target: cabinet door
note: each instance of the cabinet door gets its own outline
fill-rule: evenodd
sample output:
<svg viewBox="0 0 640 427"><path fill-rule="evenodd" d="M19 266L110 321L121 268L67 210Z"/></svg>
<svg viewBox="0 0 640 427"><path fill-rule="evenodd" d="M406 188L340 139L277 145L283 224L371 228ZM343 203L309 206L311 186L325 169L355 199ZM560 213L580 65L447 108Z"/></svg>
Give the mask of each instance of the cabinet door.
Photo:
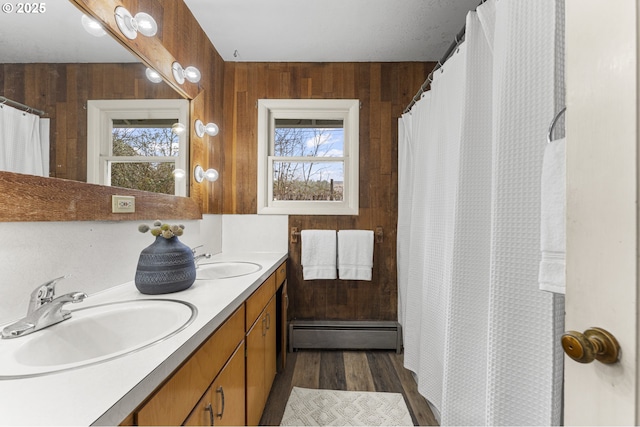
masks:
<svg viewBox="0 0 640 427"><path fill-rule="evenodd" d="M215 380L184 423L187 426L222 426L245 425L245 346L242 342Z"/></svg>
<svg viewBox="0 0 640 427"><path fill-rule="evenodd" d="M264 360L265 350L266 318L265 313L263 311L246 336L247 355L246 360L246 397L247 425L258 425L260 420L266 399L265 390L265 377L264 370L265 364Z"/></svg>
<svg viewBox="0 0 640 427"><path fill-rule="evenodd" d="M242 343L228 364L214 382L211 391L213 396L215 416L214 426L237 426L246 424L245 419L245 345Z"/></svg>
<svg viewBox="0 0 640 427"><path fill-rule="evenodd" d="M270 391L274 379L276 374L276 330L277 326L276 319L276 299L274 296L270 301L265 310L266 325L265 342L264 348L265 354L264 372L265 380L265 403Z"/></svg>
<svg viewBox="0 0 640 427"><path fill-rule="evenodd" d="M244 335L245 310L243 305L223 323L220 327L175 373L142 407L137 410L137 425L152 426L179 425L187 418L200 398L205 394L208 388L242 340Z"/></svg>
<svg viewBox="0 0 640 427"><path fill-rule="evenodd" d="M205 393L193 410L193 411L185 421L183 425L188 426L214 426L214 414L213 402L215 397L212 392L212 388L209 388Z"/></svg>

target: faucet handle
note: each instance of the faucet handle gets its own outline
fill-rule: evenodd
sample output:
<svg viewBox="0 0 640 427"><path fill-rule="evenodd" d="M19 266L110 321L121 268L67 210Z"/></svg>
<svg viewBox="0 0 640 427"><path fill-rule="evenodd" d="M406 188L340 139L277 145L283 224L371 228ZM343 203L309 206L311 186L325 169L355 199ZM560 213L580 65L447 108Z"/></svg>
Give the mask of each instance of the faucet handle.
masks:
<svg viewBox="0 0 640 427"><path fill-rule="evenodd" d="M196 256L197 250L197 249L202 247L205 245L201 245L197 246L196 246L192 248L191 249L191 250L194 256L195 254Z"/></svg>
<svg viewBox="0 0 640 427"><path fill-rule="evenodd" d="M55 286L58 281L65 278L70 277L66 275L51 280L40 285L32 291L27 314L30 314L41 306L53 300L55 293Z"/></svg>

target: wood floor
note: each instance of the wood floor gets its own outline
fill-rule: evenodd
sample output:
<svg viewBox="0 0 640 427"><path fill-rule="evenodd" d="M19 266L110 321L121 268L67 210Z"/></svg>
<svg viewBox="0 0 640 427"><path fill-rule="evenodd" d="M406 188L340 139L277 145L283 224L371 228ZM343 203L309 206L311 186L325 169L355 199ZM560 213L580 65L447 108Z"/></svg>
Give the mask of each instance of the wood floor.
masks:
<svg viewBox="0 0 640 427"><path fill-rule="evenodd" d="M403 394L412 418L414 425L438 426L437 422L430 409L427 402L419 393L410 372L403 367L402 355L389 351L299 351L288 354L285 369L277 374L265 407L260 425L279 425L281 421L290 392L294 386L308 388L361 391L395 392Z"/></svg>

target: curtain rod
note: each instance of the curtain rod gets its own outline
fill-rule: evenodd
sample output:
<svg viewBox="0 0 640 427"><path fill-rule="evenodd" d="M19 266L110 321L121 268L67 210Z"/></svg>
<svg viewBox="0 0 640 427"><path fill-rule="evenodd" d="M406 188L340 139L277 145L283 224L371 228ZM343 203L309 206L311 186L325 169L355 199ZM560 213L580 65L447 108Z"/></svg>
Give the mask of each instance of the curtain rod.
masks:
<svg viewBox="0 0 640 427"><path fill-rule="evenodd" d="M47 114L44 111L36 109L26 105L10 99L3 96L0 96L0 105L4 105L5 104L18 108L25 110L26 112L33 113L39 115L43 115Z"/></svg>
<svg viewBox="0 0 640 427"><path fill-rule="evenodd" d="M411 108L420 98L432 81L433 74L440 68L441 68L457 48L464 40L466 29L466 24L457 34L445 53L433 69L429 74L424 82L420 87L416 94L412 99L408 106L403 110L403 114L408 112ZM478 6L482 5L486 0L482 0Z"/></svg>

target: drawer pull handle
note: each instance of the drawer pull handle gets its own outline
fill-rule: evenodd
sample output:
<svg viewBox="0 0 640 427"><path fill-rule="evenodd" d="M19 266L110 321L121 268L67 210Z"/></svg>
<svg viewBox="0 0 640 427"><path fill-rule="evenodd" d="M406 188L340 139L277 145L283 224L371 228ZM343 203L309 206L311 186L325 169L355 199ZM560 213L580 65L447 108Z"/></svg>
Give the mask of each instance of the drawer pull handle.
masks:
<svg viewBox="0 0 640 427"><path fill-rule="evenodd" d="M267 313L266 317L267 319L267 326L266 328L267 330L270 329L270 313Z"/></svg>
<svg viewBox="0 0 640 427"><path fill-rule="evenodd" d="M266 317L263 317L262 322L262 336L266 336Z"/></svg>
<svg viewBox="0 0 640 427"><path fill-rule="evenodd" d="M210 426L214 426L214 420L213 409L211 403L209 403L205 408L205 412L206 410L209 414Z"/></svg>
<svg viewBox="0 0 640 427"><path fill-rule="evenodd" d="M220 386L216 391L216 392L221 394L221 410L219 414L216 415L220 418L222 418L224 413L225 403L224 391L222 386Z"/></svg>

